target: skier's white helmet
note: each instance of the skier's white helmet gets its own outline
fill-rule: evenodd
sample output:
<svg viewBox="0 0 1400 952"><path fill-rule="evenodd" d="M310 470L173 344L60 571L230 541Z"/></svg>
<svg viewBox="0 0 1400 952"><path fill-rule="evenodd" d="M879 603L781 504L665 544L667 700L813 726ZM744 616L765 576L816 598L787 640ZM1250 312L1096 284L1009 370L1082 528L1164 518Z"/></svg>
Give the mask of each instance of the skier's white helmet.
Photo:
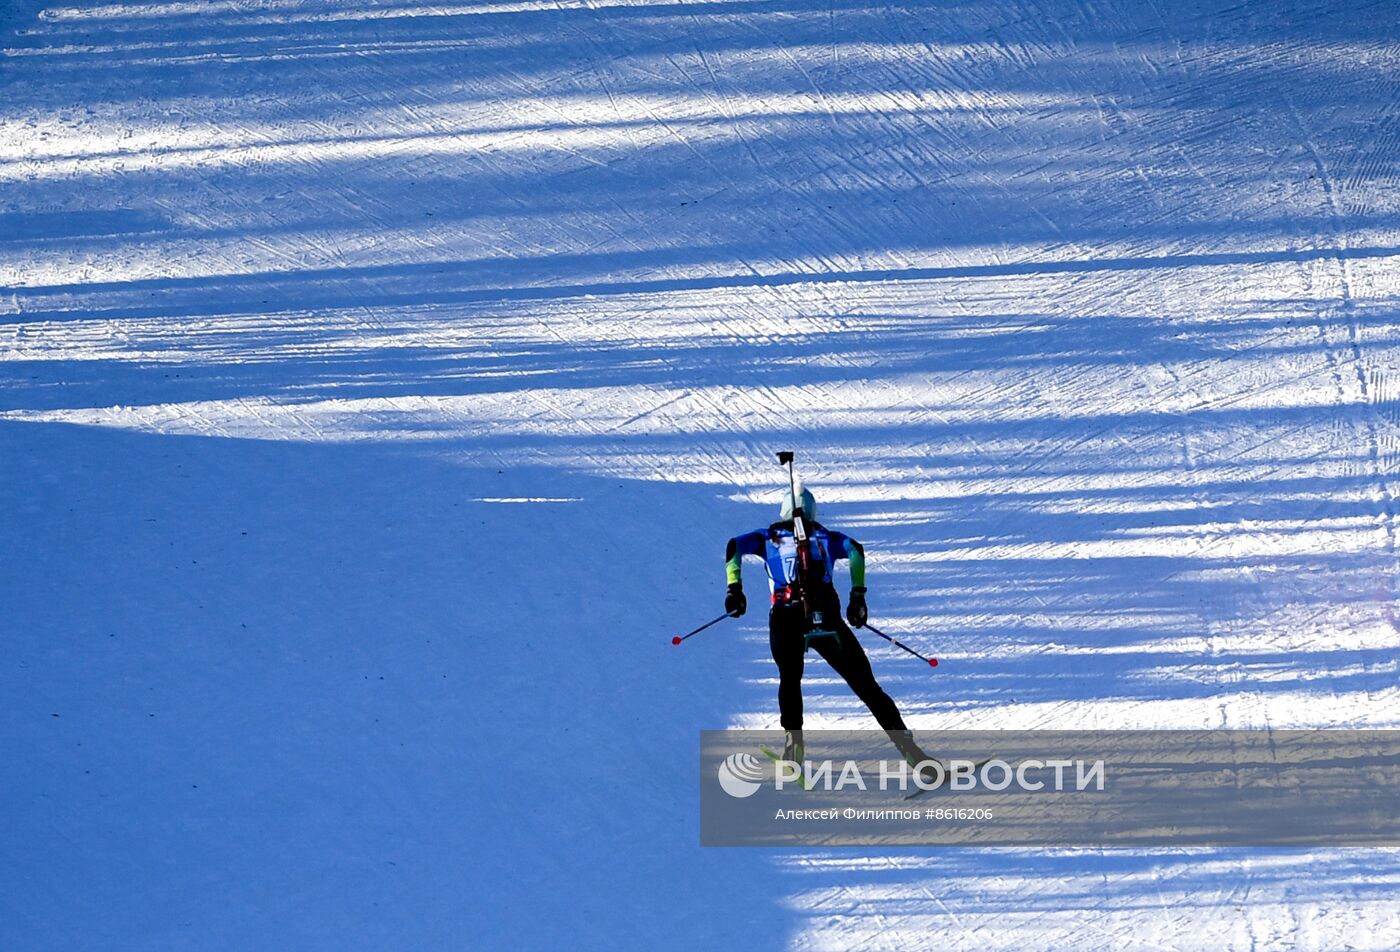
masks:
<svg viewBox="0 0 1400 952"><path fill-rule="evenodd" d="M815 520L816 514L816 504L815 499L811 492L799 480L796 484L797 497L801 500L801 507L806 518ZM794 508L794 498L791 490L785 492L781 508L780 522L792 519Z"/></svg>

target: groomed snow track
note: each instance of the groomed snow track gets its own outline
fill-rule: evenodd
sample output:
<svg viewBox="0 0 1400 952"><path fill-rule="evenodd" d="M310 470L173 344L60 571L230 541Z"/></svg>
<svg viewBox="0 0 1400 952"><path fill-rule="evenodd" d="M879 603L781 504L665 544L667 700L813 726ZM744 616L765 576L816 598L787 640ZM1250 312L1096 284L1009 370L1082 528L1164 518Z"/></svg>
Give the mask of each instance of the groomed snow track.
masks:
<svg viewBox="0 0 1400 952"><path fill-rule="evenodd" d="M1400 16L1393 2L975 2L940 4L709 0L694 3L246 0L65 4L17 0L0 8L0 743L4 753L0 946L7 949L546 948L1394 949L1400 946L1400 856L1389 850L702 851L696 843L696 730L777 725L761 612L671 648L669 638L720 611L724 539L772 518L781 478L770 451L795 447L827 518L867 544L872 621L944 659L936 674L871 640L875 668L916 728L1399 727L1396 535L1400 487ZM856 702L813 660L808 727L868 726Z"/></svg>

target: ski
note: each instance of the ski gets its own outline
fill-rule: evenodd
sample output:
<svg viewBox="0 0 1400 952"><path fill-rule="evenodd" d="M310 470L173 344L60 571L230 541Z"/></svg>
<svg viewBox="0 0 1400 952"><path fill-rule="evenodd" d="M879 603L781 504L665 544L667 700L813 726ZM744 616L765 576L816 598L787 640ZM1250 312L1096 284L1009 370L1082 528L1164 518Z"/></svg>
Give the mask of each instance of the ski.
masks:
<svg viewBox="0 0 1400 952"><path fill-rule="evenodd" d="M918 787L913 793L908 795L903 798L905 800L912 800L920 797L926 794L944 789L950 777L950 773L945 767L943 774L943 780L938 784L929 788ZM991 761L995 757L989 757L974 764L973 769L974 773Z"/></svg>
<svg viewBox="0 0 1400 952"><path fill-rule="evenodd" d="M765 756L777 766L781 764L789 762L779 754L773 751L765 745L761 745L760 749ZM799 763L798 781L802 788L808 792L812 789Z"/></svg>

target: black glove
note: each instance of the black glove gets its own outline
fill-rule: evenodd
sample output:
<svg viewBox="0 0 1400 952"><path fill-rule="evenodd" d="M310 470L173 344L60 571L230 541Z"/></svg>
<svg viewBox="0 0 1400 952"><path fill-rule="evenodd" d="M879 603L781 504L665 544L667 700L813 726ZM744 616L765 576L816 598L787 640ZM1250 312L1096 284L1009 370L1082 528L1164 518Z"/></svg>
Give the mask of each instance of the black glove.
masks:
<svg viewBox="0 0 1400 952"><path fill-rule="evenodd" d="M852 588L848 601L846 613L846 618L849 624L855 628L865 627L868 617L868 612L865 597L866 588L862 586L857 586Z"/></svg>
<svg viewBox="0 0 1400 952"><path fill-rule="evenodd" d="M730 615L736 617L742 616L746 611L747 604L741 583L736 582L728 585L725 601L725 611Z"/></svg>

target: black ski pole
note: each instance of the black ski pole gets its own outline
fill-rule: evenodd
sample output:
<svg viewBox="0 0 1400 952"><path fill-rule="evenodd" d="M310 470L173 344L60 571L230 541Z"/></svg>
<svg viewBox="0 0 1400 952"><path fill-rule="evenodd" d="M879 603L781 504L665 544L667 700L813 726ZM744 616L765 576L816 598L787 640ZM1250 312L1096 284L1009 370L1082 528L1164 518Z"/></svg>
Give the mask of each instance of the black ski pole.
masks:
<svg viewBox="0 0 1400 952"><path fill-rule="evenodd" d="M677 635L672 638L672 644L678 646L685 640L694 635L729 617L736 617L727 612L684 635Z"/></svg>
<svg viewBox="0 0 1400 952"><path fill-rule="evenodd" d="M924 661L931 667L937 667L939 663L936 658L929 658L910 648L894 638L884 633L867 622L863 627L888 641L897 647Z"/></svg>

